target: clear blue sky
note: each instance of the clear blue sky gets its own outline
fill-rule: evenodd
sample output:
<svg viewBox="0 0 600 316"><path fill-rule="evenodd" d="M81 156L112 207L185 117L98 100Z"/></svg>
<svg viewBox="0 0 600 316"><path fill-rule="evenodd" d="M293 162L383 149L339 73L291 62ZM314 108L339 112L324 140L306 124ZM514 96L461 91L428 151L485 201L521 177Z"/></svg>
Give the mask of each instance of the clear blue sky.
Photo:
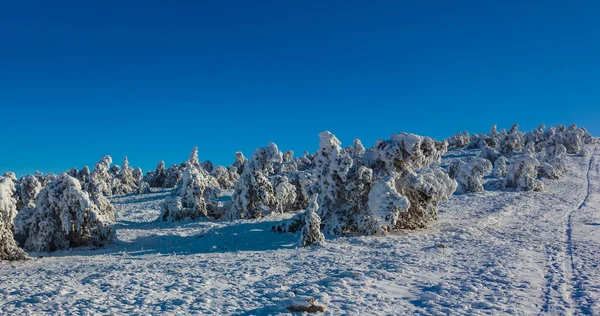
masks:
<svg viewBox="0 0 600 316"><path fill-rule="evenodd" d="M193 146L200 146L200 159L229 165L237 149L250 156L254 149L274 140L282 150L315 151L318 147L318 132L329 129L348 145L356 136L369 146L393 133L404 131L444 138L459 131L486 132L494 122L505 128L515 121L530 130L539 124L576 123L600 135L600 5L598 1L212 1L66 1L0 0L0 149L0 174L10 169L20 175L39 171L59 173L69 168L92 165L107 153L119 164L127 154L132 165L152 170L162 158L168 165L185 160Z"/></svg>

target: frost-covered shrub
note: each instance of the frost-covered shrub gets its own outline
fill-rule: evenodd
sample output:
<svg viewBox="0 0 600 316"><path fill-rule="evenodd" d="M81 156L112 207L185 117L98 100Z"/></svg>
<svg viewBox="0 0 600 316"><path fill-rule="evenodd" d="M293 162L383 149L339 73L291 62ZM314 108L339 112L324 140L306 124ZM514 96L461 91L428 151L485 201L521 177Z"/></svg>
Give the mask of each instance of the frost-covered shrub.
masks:
<svg viewBox="0 0 600 316"><path fill-rule="evenodd" d="M464 160L459 159L452 162L449 166L448 175L457 182L458 186L455 192L459 194L470 193L479 193L484 191L482 180L484 176L489 175L492 170L492 165L489 160L479 157L470 157Z"/></svg>
<svg viewBox="0 0 600 316"><path fill-rule="evenodd" d="M447 141L449 147L462 148L467 147L469 144L471 140L468 131L466 131L462 133L460 132L448 138Z"/></svg>
<svg viewBox="0 0 600 316"><path fill-rule="evenodd" d="M485 159L489 160L493 165L497 159L502 155L499 151L494 148L490 147L486 145L482 149L478 156Z"/></svg>
<svg viewBox="0 0 600 316"><path fill-rule="evenodd" d="M584 143L582 137L584 136L584 132L575 125L574 124L569 127L565 133L563 145L567 148L567 153L574 154L583 154L583 145Z"/></svg>
<svg viewBox="0 0 600 316"><path fill-rule="evenodd" d="M396 226L397 229L413 229L426 227L428 223L436 219L440 201L445 201L453 194L457 187L457 183L439 168L425 168L416 172L408 169L403 175L396 180L396 185L399 189L399 193L407 198L409 202L409 207L407 212L401 212Z"/></svg>
<svg viewBox="0 0 600 316"><path fill-rule="evenodd" d="M317 201L318 197L315 195L311 200L304 216L304 225L301 232L301 238L299 243L301 247L313 245L321 246L325 244L325 238L323 234L320 230L321 222L318 212L319 206Z"/></svg>
<svg viewBox="0 0 600 316"><path fill-rule="evenodd" d="M368 203L367 212L360 219L358 223L358 229L360 233L368 235L379 234L395 229L401 216L400 214L408 211L409 205L408 199L397 191L396 184L396 178L392 176L385 176L374 184L368 195Z"/></svg>
<svg viewBox="0 0 600 316"><path fill-rule="evenodd" d="M515 124L511 126L509 131L502 139L500 144L500 148L501 152L505 155L510 155L522 152L524 145L521 132L519 132L518 125L519 124Z"/></svg>
<svg viewBox="0 0 600 316"><path fill-rule="evenodd" d="M27 229L24 248L29 251L51 251L82 246L102 246L114 239L114 210L106 198L98 194L91 199L88 193L83 191L78 180L63 173L54 181L48 184L38 195L35 210L25 219L27 223L18 225Z"/></svg>
<svg viewBox="0 0 600 316"><path fill-rule="evenodd" d="M76 178L78 178L78 172L79 172L77 168L73 168L69 170L66 173L70 176Z"/></svg>
<svg viewBox="0 0 600 316"><path fill-rule="evenodd" d="M151 193L151 189L150 185L146 182L142 180L140 181L139 181L137 185L136 194L146 194Z"/></svg>
<svg viewBox="0 0 600 316"><path fill-rule="evenodd" d="M545 128L545 124L544 126L543 124L538 126L535 130L525 133L523 139L525 143L527 143L531 142L534 144L536 144L546 140L547 138L546 131L544 130Z"/></svg>
<svg viewBox="0 0 600 316"><path fill-rule="evenodd" d="M179 221L189 219L195 219L208 216L207 204L204 199L205 182L202 175L199 171L198 167L191 164L183 171L182 182L178 196L172 196L166 199L161 205L161 213L158 219L165 221Z"/></svg>
<svg viewBox="0 0 600 316"><path fill-rule="evenodd" d="M42 185L36 177L32 175L29 175L24 177L18 182L17 193L16 195L18 196L17 207L19 210L23 208L31 208L35 207L35 201L37 196L42 189Z"/></svg>
<svg viewBox="0 0 600 316"><path fill-rule="evenodd" d="M22 260L27 258L26 253L18 247L15 241L13 233L13 221L17 213L17 208L16 201L13 197L15 190L13 179L5 176L0 176L0 260Z"/></svg>
<svg viewBox="0 0 600 316"><path fill-rule="evenodd" d="M389 140L378 140L373 150L374 150L376 157L374 168L386 169L388 173L397 172L401 172L408 168L415 169L427 166L433 162L439 162L441 157L447 150L447 142L440 142L428 137L405 133L399 133L391 136Z"/></svg>
<svg viewBox="0 0 600 316"><path fill-rule="evenodd" d="M554 179L558 179L562 177L562 172L560 169L556 168L551 164L547 162L542 162L539 166L535 167L537 168L538 177L543 178Z"/></svg>
<svg viewBox="0 0 600 316"><path fill-rule="evenodd" d="M296 187L292 184L290 182L287 176L278 176L277 179L276 184L274 184L275 192L275 198L276 202L275 211L279 213L296 211L299 209L294 209L296 198L297 196L296 191Z"/></svg>
<svg viewBox="0 0 600 316"><path fill-rule="evenodd" d="M502 156L500 156L494 163L492 173L493 176L497 178L502 178L506 176L507 172L507 161L506 157Z"/></svg>
<svg viewBox="0 0 600 316"><path fill-rule="evenodd" d="M514 189L518 191L541 191L543 188L543 183L537 180L538 175L537 168L540 164L533 153L525 153L512 159L507 169L507 173L503 183L504 188Z"/></svg>
<svg viewBox="0 0 600 316"><path fill-rule="evenodd" d="M92 173L90 185L90 191L99 194L112 195L112 177L109 171L112 163L112 158L109 156L103 156L101 160L96 164Z"/></svg>
<svg viewBox="0 0 600 316"><path fill-rule="evenodd" d="M110 174L112 178L117 178L121 171L121 167L118 165L112 165L109 170L109 174Z"/></svg>

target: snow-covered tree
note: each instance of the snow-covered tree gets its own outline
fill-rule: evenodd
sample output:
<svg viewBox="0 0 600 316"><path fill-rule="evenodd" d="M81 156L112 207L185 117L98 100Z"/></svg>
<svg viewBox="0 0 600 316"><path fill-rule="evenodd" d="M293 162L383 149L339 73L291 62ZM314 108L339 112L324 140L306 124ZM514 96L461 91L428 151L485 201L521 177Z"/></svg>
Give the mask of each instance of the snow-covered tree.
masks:
<svg viewBox="0 0 600 316"><path fill-rule="evenodd" d="M401 172L408 168L417 169L427 166L433 162L439 162L441 157L447 150L448 143L444 142L440 142L428 137L405 133L391 135L390 140L378 140L375 146L376 159L375 168L387 169L388 173L395 172Z"/></svg>
<svg viewBox="0 0 600 316"><path fill-rule="evenodd" d="M502 156L500 156L494 163L492 173L493 176L497 178L502 178L506 176L507 172L507 161L506 157Z"/></svg>
<svg viewBox="0 0 600 316"><path fill-rule="evenodd" d="M356 138L354 141L352 146L346 146L345 151L350 155L353 160L356 160L363 156L366 152L366 150L362 143L360 139Z"/></svg>
<svg viewBox="0 0 600 316"><path fill-rule="evenodd" d="M455 192L459 194L470 193L479 193L485 191L482 182L483 177L490 174L492 170L492 165L490 161L481 157L470 157L464 160L460 159L454 160L449 166L448 171L448 175L453 179L457 181L458 186Z"/></svg>
<svg viewBox="0 0 600 316"><path fill-rule="evenodd" d="M207 204L203 196L205 188L205 182L202 175L197 167L190 163L183 172L182 183L178 196L172 196L166 199L161 205L161 213L158 219L165 221L179 221L189 219L195 219L208 216Z"/></svg>
<svg viewBox="0 0 600 316"><path fill-rule="evenodd" d="M121 166L117 165L112 165L109 170L109 175L110 173L112 179L117 178L121 171Z"/></svg>
<svg viewBox="0 0 600 316"><path fill-rule="evenodd" d="M489 160L492 164L494 164L498 158L503 155L496 149L485 145L482 149L478 156L485 159Z"/></svg>
<svg viewBox="0 0 600 316"><path fill-rule="evenodd" d="M109 156L103 156L101 160L96 164L91 178L90 187L91 191L99 194L112 195L112 177L109 171L112 163L112 158Z"/></svg>
<svg viewBox="0 0 600 316"><path fill-rule="evenodd" d="M253 157L245 168L237 183L235 184L232 199L232 204L225 214L225 218L229 220L234 220L242 218L251 219L263 217L263 212L267 210L274 211L276 204L276 200L274 191L272 185L268 179L263 173L262 170L255 165L255 154ZM258 155L262 155L262 147L257 150Z"/></svg>
<svg viewBox="0 0 600 316"><path fill-rule="evenodd" d="M243 153L238 151L238 152L235 153L235 159L233 164L231 165L236 168L239 175L241 175L247 162L248 162L247 158L243 155Z"/></svg>
<svg viewBox="0 0 600 316"><path fill-rule="evenodd" d="M507 169L507 173L503 183L505 188L514 189L518 191L541 191L543 188L543 183L537 179L538 175L537 168L540 164L533 153L527 152L512 159Z"/></svg>
<svg viewBox="0 0 600 316"><path fill-rule="evenodd" d="M181 180L182 174L182 169L180 169L178 165L173 165L167 169L166 174L166 178L163 185L164 188L172 188L176 186L177 184Z"/></svg>
<svg viewBox="0 0 600 316"><path fill-rule="evenodd" d="M133 168L132 174L134 182L137 183L143 180L143 171L141 168L137 167L134 170Z"/></svg>
<svg viewBox="0 0 600 316"><path fill-rule="evenodd" d="M187 166L192 166L198 169L201 168L201 165L199 161L198 151L198 147L196 145L193 149L187 162Z"/></svg>
<svg viewBox="0 0 600 316"><path fill-rule="evenodd" d="M305 151L303 154L303 156L295 159L297 167L297 170L301 171L305 171L309 170L313 168L313 164L312 161L314 157L307 152Z"/></svg>
<svg viewBox="0 0 600 316"><path fill-rule="evenodd" d="M150 185L146 182L142 180L140 181L139 181L137 185L136 194L147 194L152 192L151 189Z"/></svg>
<svg viewBox="0 0 600 316"><path fill-rule="evenodd" d="M87 192L82 191L81 186L78 180L63 173L54 181L48 184L38 195L35 209L29 217L24 219L27 223L15 226L23 227L28 230L24 248L29 251L51 251L81 246L102 246L114 239L114 212L109 212L112 208L106 199L99 194L95 194L96 201L92 200Z"/></svg>
<svg viewBox="0 0 600 316"><path fill-rule="evenodd" d="M92 184L91 186L92 179L92 175L88 166L84 166L78 173L77 175L77 179L78 179L83 190L87 192L91 192L92 190Z"/></svg>
<svg viewBox="0 0 600 316"><path fill-rule="evenodd" d="M293 205L290 209L297 210L302 210L307 208L311 197L311 187L313 186L314 180L312 176L309 172L305 171L295 171L286 175L289 179L291 184L295 187L296 193L296 197Z"/></svg>
<svg viewBox="0 0 600 316"><path fill-rule="evenodd" d="M296 161L293 156L294 156L294 152L291 150L287 150L289 151L284 152L282 158L282 162L281 167L279 171L279 173L288 173L297 170L297 165Z"/></svg>
<svg viewBox="0 0 600 316"><path fill-rule="evenodd" d="M304 225L301 231L301 238L299 244L302 248L310 245L314 245L321 246L325 244L325 238L323 234L320 230L321 220L318 214L319 205L317 201L318 197L316 194L311 200L304 216Z"/></svg>
<svg viewBox="0 0 600 316"><path fill-rule="evenodd" d="M130 166L127 156L124 159L123 165L120 171L117 175L113 184L113 193L118 195L123 194L128 194L137 191L137 182L133 174L134 169ZM139 170L140 176L141 174L141 170Z"/></svg>
<svg viewBox="0 0 600 316"><path fill-rule="evenodd" d="M22 260L27 258L27 254L21 249L16 244L13 233L13 221L17 213L17 208L16 201L13 196L15 189L13 179L4 176L0 176L0 260Z"/></svg>
<svg viewBox="0 0 600 316"><path fill-rule="evenodd" d="M298 209L294 209L296 199L297 195L296 192L296 188L289 180L287 176L278 176L276 185L274 183L275 191L275 196L276 202L275 211L279 213L298 211Z"/></svg>
<svg viewBox="0 0 600 316"><path fill-rule="evenodd" d="M211 174L215 178L221 190L229 190L233 188L234 184L237 179L237 170L234 170L235 176L227 169L222 166L215 166Z"/></svg>
<svg viewBox="0 0 600 316"><path fill-rule="evenodd" d="M155 170L148 175L148 173L145 180L152 187L158 188L163 187L165 187L165 184L167 180L167 171L165 168L165 163L164 161L160 161Z"/></svg>
<svg viewBox="0 0 600 316"><path fill-rule="evenodd" d="M501 152L505 155L510 155L522 152L524 145L522 137L522 133L518 129L519 124L513 124L510 129L508 133L502 139L500 144L500 148Z"/></svg>
<svg viewBox="0 0 600 316"><path fill-rule="evenodd" d="M460 148L464 148L468 146L471 140L468 131L466 131L462 133L460 132L452 136L447 139L448 145L450 147Z"/></svg>
<svg viewBox="0 0 600 316"><path fill-rule="evenodd" d="M319 149L315 155L313 162L315 167L313 171L316 176L315 190L318 195L319 215L324 222L325 230L331 233L342 234L345 226L341 223L336 210L340 210L340 206L343 202L341 197L345 190L347 176L353 164L353 159L341 148L341 142L331 133L326 131L319 134L320 142Z"/></svg>
<svg viewBox="0 0 600 316"><path fill-rule="evenodd" d="M17 194L18 198L17 207L19 210L23 208L31 208L35 207L35 201L37 196L42 189L42 186L38 179L33 175L29 175L24 177L19 181L17 189Z"/></svg>
<svg viewBox="0 0 600 316"><path fill-rule="evenodd" d="M78 178L78 172L79 172L77 168L73 168L69 170L66 173L70 176L76 178Z"/></svg>
<svg viewBox="0 0 600 316"><path fill-rule="evenodd" d="M393 230L397 225L401 212L407 212L409 207L409 203L408 199L397 191L396 184L396 178L393 176L385 176L374 184L368 195L368 204L367 213L362 216L358 222L358 231L363 234L369 235L380 234Z"/></svg>
<svg viewBox="0 0 600 316"><path fill-rule="evenodd" d="M201 166L202 168L209 173L210 173L214 170L215 166L214 165L211 161L207 160L203 162L202 161Z"/></svg>

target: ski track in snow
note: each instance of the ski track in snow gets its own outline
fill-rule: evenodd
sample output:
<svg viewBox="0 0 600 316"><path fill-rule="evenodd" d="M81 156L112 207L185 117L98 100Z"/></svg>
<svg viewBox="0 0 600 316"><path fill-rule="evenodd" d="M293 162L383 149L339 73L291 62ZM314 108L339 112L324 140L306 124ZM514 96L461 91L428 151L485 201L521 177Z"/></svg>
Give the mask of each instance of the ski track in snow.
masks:
<svg viewBox="0 0 600 316"><path fill-rule="evenodd" d="M118 212L117 232L118 242L103 249L79 249L31 255L44 257L26 262L0 262L0 314L63 315L151 314L254 315L289 314L285 308L292 297L300 295L311 296L327 306L327 315L463 315L600 314L600 178L600 163L594 153L589 161L581 157L568 156L569 169L560 181L543 180L546 188L543 192L488 191L481 194L456 195L441 205L439 219L427 229L395 233L382 237L328 237L326 246L319 248L297 248L298 234L279 234L268 231L270 227L291 215L269 217L262 221L240 221L233 223L219 221L153 222L160 212L159 204L171 191L159 191L151 194L113 197L112 202ZM445 162L466 154L458 152L444 157Z"/></svg>

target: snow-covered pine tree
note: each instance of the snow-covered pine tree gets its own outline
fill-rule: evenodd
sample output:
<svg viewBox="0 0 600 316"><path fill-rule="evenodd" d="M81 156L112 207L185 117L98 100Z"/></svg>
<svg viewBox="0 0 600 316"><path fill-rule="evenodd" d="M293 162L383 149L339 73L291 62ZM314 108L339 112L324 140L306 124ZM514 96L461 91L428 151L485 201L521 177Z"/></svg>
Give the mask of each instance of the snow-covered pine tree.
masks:
<svg viewBox="0 0 600 316"><path fill-rule="evenodd" d="M0 176L0 260L22 260L27 258L27 254L21 249L16 244L13 233L13 221L17 213L17 208L16 201L13 196L15 189L13 179L5 176Z"/></svg>
<svg viewBox="0 0 600 316"><path fill-rule="evenodd" d="M273 185L275 189L275 197L276 201L275 212L280 213L298 211L298 209L294 209L296 197L296 188L289 180L287 176L277 176L276 183Z"/></svg>
<svg viewBox="0 0 600 316"><path fill-rule="evenodd" d="M110 196L112 193L112 177L109 171L112 163L112 159L110 156L106 155L96 164L92 173L90 185L90 191L94 192L98 194L102 194Z"/></svg>
<svg viewBox="0 0 600 316"><path fill-rule="evenodd" d="M505 155L510 155L523 152L524 144L522 137L522 133L518 130L519 124L513 124L510 129L508 133L502 139L500 144L500 148L501 152Z"/></svg>
<svg viewBox="0 0 600 316"><path fill-rule="evenodd" d="M114 212L110 212L112 207L106 198L97 193L95 202L91 199L88 193L83 191L78 180L63 173L54 181L48 184L38 195L35 211L29 217L24 219L28 222L19 226L28 228L27 237L24 248L29 251L51 251L82 246L102 246L114 239Z"/></svg>
<svg viewBox="0 0 600 316"><path fill-rule="evenodd" d="M19 210L23 208L31 208L35 207L35 201L37 196L42 189L42 186L38 179L33 175L29 175L20 179L17 189L17 197L18 195L17 204L17 209Z"/></svg>
<svg viewBox="0 0 600 316"><path fill-rule="evenodd" d="M318 203L319 207L318 214L323 221L325 231L336 234L342 234L345 229L344 225L340 221L337 211L344 202L341 197L345 193L347 177L353 162L349 154L342 149L340 141L331 133L327 131L319 133L320 142L319 149L315 155L313 161L314 167L313 171L316 177L314 189L318 196Z"/></svg>
<svg viewBox="0 0 600 316"><path fill-rule="evenodd" d="M113 194L119 195L124 194L128 194L137 191L137 182L134 177L133 172L134 169L129 165L128 157L125 157L124 160L123 165L118 175L116 176L113 187ZM141 170L138 171L141 173Z"/></svg>
<svg viewBox="0 0 600 316"><path fill-rule="evenodd" d="M182 181L178 196L172 196L166 199L161 205L161 213L158 220L167 221L179 221L189 219L196 219L208 216L207 205L203 197L205 186L205 182L198 166L194 166L193 164L189 164L183 172Z"/></svg>
<svg viewBox="0 0 600 316"><path fill-rule="evenodd" d="M305 223L301 231L301 238L299 244L302 248L310 245L323 246L325 243L325 238L323 234L320 230L321 222L320 218L318 214L319 205L317 201L318 195L312 197L308 207L305 212L304 219Z"/></svg>
<svg viewBox="0 0 600 316"><path fill-rule="evenodd" d="M265 173L274 172L275 168L274 164L282 162L282 154L277 150L277 146L270 142L268 147L256 149L251 159L242 170L244 170L238 181L235 185L230 208L226 211L225 218L229 220L234 220L242 218L252 219L262 217L264 210L275 211L276 202L275 193L271 183Z"/></svg>
<svg viewBox="0 0 600 316"><path fill-rule="evenodd" d="M91 192L92 191L92 187L91 183L92 179L92 175L88 166L84 166L78 173L78 175L77 179L78 179L83 190L87 192Z"/></svg>
<svg viewBox="0 0 600 316"><path fill-rule="evenodd" d="M161 160L154 171L150 173L150 176L147 175L145 181L152 187L158 188L165 187L165 184L167 180L167 171L165 167L165 162Z"/></svg>

